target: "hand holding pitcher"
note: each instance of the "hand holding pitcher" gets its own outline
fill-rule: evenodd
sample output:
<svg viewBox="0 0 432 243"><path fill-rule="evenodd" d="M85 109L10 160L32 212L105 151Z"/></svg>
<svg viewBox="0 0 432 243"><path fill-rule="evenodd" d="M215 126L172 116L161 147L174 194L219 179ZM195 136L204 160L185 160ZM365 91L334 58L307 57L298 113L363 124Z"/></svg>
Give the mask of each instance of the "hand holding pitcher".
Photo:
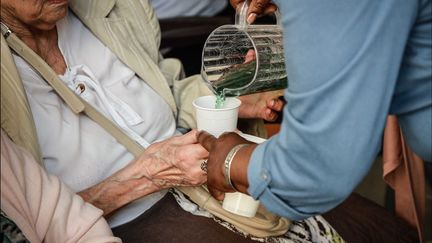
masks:
<svg viewBox="0 0 432 243"><path fill-rule="evenodd" d="M279 21L279 13L275 12L278 24L274 25L248 25L246 16L248 12L248 2L244 2L238 9L235 25L225 25L218 28L211 33L206 42L203 49L202 71L201 72L204 79L215 94L223 96L236 96L267 91L283 89L287 87L287 76L285 68L285 64L282 41L282 30Z"/></svg>
<svg viewBox="0 0 432 243"><path fill-rule="evenodd" d="M247 20L248 24L252 24L255 20L257 16L258 17L262 15L267 15L273 13L277 10L277 6L274 4L269 0L251 0L249 5L249 9L247 12ZM230 2L234 9L235 9L239 6L245 2L245 0L230 0Z"/></svg>

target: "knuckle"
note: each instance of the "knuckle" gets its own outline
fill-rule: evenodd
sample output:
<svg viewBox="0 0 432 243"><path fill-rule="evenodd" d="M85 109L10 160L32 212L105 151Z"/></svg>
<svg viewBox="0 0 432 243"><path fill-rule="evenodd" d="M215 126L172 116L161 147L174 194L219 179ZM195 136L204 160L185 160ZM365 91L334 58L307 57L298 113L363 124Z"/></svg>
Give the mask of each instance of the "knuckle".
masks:
<svg viewBox="0 0 432 243"><path fill-rule="evenodd" d="M268 3L268 0L258 0L253 3L253 7L257 10L261 11L265 8Z"/></svg>
<svg viewBox="0 0 432 243"><path fill-rule="evenodd" d="M257 1L255 5L255 7L259 9L263 9L265 7L265 3L262 1Z"/></svg>

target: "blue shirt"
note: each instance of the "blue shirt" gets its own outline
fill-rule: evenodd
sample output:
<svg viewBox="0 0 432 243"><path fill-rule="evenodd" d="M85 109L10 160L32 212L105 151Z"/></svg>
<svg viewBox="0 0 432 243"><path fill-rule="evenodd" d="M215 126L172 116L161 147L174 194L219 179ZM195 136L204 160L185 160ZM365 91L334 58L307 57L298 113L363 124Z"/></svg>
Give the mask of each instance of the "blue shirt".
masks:
<svg viewBox="0 0 432 243"><path fill-rule="evenodd" d="M289 82L285 97L287 104L284 108L282 125L280 133L257 147L252 155L248 169L249 193L262 202L267 209L277 214L296 220L324 212L334 207L346 198L366 174L380 149L387 114L396 114L408 145L426 161L432 161L432 39L432 5L430 0L366 0L362 1L350 0L305 1L295 0L276 0L282 15L286 67Z"/></svg>

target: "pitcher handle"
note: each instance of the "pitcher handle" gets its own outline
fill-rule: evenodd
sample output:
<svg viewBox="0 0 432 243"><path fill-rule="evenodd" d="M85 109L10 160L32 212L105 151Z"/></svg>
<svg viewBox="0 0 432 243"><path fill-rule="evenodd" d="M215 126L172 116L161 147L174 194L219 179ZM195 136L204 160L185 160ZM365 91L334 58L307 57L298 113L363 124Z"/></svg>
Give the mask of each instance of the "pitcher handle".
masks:
<svg viewBox="0 0 432 243"><path fill-rule="evenodd" d="M243 29L248 27L247 19L247 14L250 3L250 0L245 0L242 4L237 7L235 17L235 25L238 26ZM277 9L274 13L274 14L276 18L276 25L282 27L281 24L281 15L279 9Z"/></svg>

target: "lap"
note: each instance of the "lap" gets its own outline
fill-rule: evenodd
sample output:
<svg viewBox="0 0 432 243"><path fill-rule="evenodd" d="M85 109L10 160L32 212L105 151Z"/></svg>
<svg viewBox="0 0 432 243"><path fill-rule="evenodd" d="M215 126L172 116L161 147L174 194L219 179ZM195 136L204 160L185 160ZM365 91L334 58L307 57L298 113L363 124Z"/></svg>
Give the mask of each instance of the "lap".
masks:
<svg viewBox="0 0 432 243"><path fill-rule="evenodd" d="M178 205L173 195L169 193L150 209L131 222L122 225L113 229L114 235L121 238L125 243L136 242L196 242L217 243L222 242L227 243L234 242L239 243L256 242L239 234L232 232L210 218L196 216L185 211ZM353 194L339 206L323 215L324 218L346 242L418 242L417 232L401 219L389 213L382 207L358 195ZM292 229L284 236L288 239L291 238L289 233L294 230ZM305 224L307 220L298 222Z"/></svg>
<svg viewBox="0 0 432 243"><path fill-rule="evenodd" d="M239 243L256 242L246 238L227 229L216 222L213 219L194 215L183 210L177 203L173 195L169 193L151 208L134 220L130 222L113 229L114 235L121 238L125 243L138 242L183 242L187 243L194 242L218 243L222 242L227 243L232 242Z"/></svg>

